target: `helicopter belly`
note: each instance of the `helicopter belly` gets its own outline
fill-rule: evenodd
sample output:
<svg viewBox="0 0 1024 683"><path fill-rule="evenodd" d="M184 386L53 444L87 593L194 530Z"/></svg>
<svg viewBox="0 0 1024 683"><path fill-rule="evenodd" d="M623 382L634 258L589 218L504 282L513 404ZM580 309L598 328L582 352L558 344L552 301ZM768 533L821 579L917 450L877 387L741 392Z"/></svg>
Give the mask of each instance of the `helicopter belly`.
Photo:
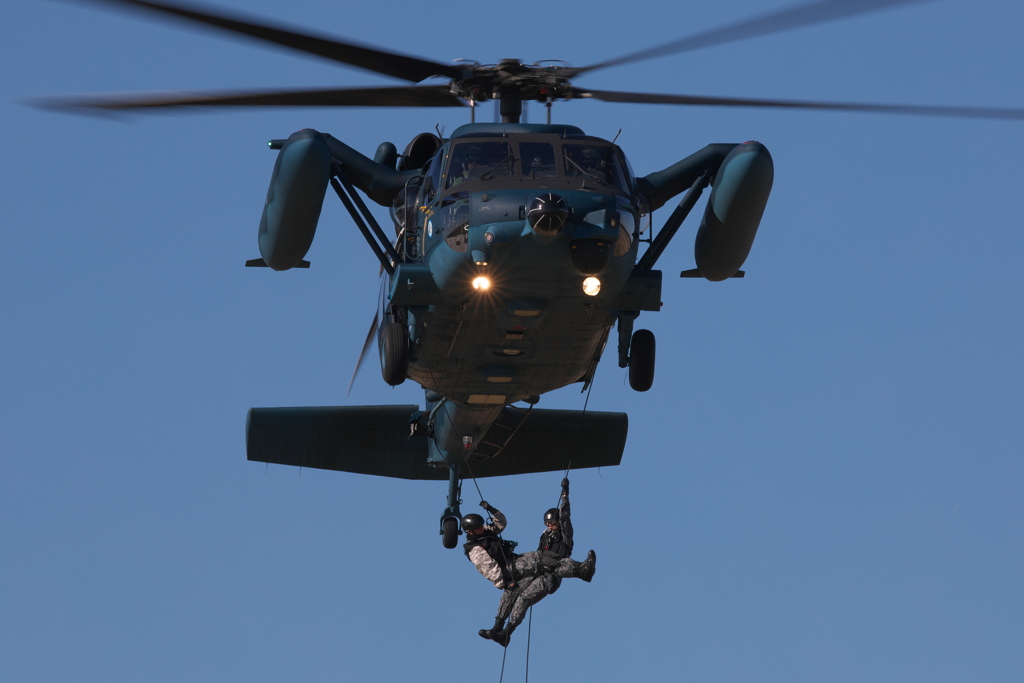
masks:
<svg viewBox="0 0 1024 683"><path fill-rule="evenodd" d="M423 330L409 375L422 385L456 401L485 404L494 403L503 404L556 389L581 380L597 356L610 323L601 315L596 321L579 306L568 305L564 302L549 302L542 305L512 303L515 308L487 309L488 323L468 325L459 319L459 309L447 312L436 309ZM467 307L462 313L471 315L477 312Z"/></svg>
<svg viewBox="0 0 1024 683"><path fill-rule="evenodd" d="M430 307L422 317L418 339L414 340L414 357L408 375L424 386L460 403L502 405L581 381L600 356L608 330L615 320L608 297L595 298L583 295L580 285L583 276L569 263L567 242L559 248L520 245L483 271L467 267L467 272L449 279L450 284L468 280L475 272L486 272L494 282L492 291ZM625 280L617 273L608 273L610 281Z"/></svg>

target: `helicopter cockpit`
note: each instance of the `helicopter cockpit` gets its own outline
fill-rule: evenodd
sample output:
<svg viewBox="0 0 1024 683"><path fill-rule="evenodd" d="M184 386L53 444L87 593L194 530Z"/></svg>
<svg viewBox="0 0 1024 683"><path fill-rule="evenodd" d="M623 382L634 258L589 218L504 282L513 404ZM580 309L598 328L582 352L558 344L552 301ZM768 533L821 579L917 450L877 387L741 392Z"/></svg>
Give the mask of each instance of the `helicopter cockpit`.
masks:
<svg viewBox="0 0 1024 683"><path fill-rule="evenodd" d="M611 142L579 133L564 132L494 133L489 131L468 135L458 135L441 145L423 168L423 175L410 181L393 202L392 213L398 231L407 230L403 241L406 257L418 258L427 252L434 237L439 235L458 254L469 250L469 229L472 222L472 194L491 195L486 202L494 202L494 190L501 190L501 200L478 210L477 221L497 215L496 207L521 214L534 193L556 192L562 195L576 191L616 198L612 201L624 216L635 214L635 181L627 161L619 148ZM408 218L417 215L420 225L408 225ZM629 236L622 244L630 244Z"/></svg>
<svg viewBox="0 0 1024 683"><path fill-rule="evenodd" d="M516 179L525 186L533 185L532 181L539 181L537 186L552 187L559 186L576 187L629 195L628 171L617 148L607 142L594 139L582 140L569 140L559 136L531 136L531 139L500 139L459 140L453 144L448 155L449 162L441 184L445 193L482 188L473 186L497 179Z"/></svg>

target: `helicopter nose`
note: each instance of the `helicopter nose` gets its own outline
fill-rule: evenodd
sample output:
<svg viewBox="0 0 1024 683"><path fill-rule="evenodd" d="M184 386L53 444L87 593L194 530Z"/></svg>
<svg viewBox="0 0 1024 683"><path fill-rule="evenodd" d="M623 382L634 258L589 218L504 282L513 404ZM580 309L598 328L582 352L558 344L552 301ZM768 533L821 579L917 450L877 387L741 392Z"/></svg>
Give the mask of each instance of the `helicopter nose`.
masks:
<svg viewBox="0 0 1024 683"><path fill-rule="evenodd" d="M534 199L527 212L527 219L530 226L539 236L554 236L561 232L567 221L569 214L567 204L563 198L553 193L547 193Z"/></svg>

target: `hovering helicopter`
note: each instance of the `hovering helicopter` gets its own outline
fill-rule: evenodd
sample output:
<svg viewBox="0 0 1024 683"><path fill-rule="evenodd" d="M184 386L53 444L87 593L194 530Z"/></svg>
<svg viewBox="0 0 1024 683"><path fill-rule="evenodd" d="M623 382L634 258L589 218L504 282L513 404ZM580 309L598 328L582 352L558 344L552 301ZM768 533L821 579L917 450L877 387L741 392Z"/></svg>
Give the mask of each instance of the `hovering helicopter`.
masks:
<svg viewBox="0 0 1024 683"><path fill-rule="evenodd" d="M105 0L115 4L151 10L309 53L413 83L404 86L133 97L78 97L50 102L51 107L108 111L197 106L298 106L469 107L470 121L446 137L429 132L418 135L400 153L392 142L381 143L371 159L327 133L306 129L270 143L278 152L258 233L260 257L245 264L279 270L305 267L328 186L338 195L380 264L381 287L377 310L355 372L376 341L384 381L391 386L412 379L425 389L425 406L252 408L247 419L247 453L250 460L411 479L448 480L447 504L439 523L444 547L454 548L459 534L461 484L465 476L485 477L619 464L629 424L625 413L534 409L542 394L574 383L589 388L608 341L614 337L619 362L635 391L649 390L655 374L655 335L633 325L641 312L660 310L662 273L654 265L706 188L712 187L695 239L695 266L680 275L718 281L741 276L773 184L773 162L767 147L757 142L711 144L664 169L637 177L620 147L571 125L550 122L553 102L576 99L655 104L773 107L990 118L1023 119L1024 110L788 101L619 92L578 88L572 80L599 69L754 37L915 1L909 0L827 0L806 4L579 69L557 62L442 63L330 38L323 38L190 7L135 0ZM358 193L389 209L396 237L387 236ZM656 236L646 232L651 212L684 195ZM475 107L494 99L499 103L501 123L475 123ZM548 109L545 124L522 124L523 103L540 102Z"/></svg>

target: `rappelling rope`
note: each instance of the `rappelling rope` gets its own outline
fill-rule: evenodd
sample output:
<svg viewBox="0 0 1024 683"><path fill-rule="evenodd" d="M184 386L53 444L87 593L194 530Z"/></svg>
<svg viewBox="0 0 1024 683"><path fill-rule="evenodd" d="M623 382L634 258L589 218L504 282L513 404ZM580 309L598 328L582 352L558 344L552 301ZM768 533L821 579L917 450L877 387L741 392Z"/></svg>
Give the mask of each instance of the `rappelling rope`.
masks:
<svg viewBox="0 0 1024 683"><path fill-rule="evenodd" d="M527 633L526 662L526 668L525 679L527 683L529 679L529 663L532 635L532 617L533 607L531 606L529 610ZM467 468L480 497L481 502L485 501L476 478L468 461L466 461ZM504 670L507 657L507 647L503 647L503 652L502 663L499 678L499 683L503 683ZM512 575L512 567L508 562L509 557L506 557L506 563L509 568L509 574ZM571 467L571 458L565 472L566 478ZM501 546L504 554L504 548ZM498 534L499 538L502 536Z"/></svg>
<svg viewBox="0 0 1024 683"><path fill-rule="evenodd" d="M507 648L503 648L503 654L502 661L501 670L499 678L499 683L502 683L503 679L504 670L507 656Z"/></svg>
<svg viewBox="0 0 1024 683"><path fill-rule="evenodd" d="M530 649L532 630L532 616L533 606L531 606L529 612L528 623L527 638L526 661L526 666L525 681L528 683L529 677L529 663Z"/></svg>
<svg viewBox="0 0 1024 683"><path fill-rule="evenodd" d="M477 490L480 497L480 501L483 502L485 501L478 483L475 476L472 471L472 468L468 459L464 464L465 464L472 480Z"/></svg>

